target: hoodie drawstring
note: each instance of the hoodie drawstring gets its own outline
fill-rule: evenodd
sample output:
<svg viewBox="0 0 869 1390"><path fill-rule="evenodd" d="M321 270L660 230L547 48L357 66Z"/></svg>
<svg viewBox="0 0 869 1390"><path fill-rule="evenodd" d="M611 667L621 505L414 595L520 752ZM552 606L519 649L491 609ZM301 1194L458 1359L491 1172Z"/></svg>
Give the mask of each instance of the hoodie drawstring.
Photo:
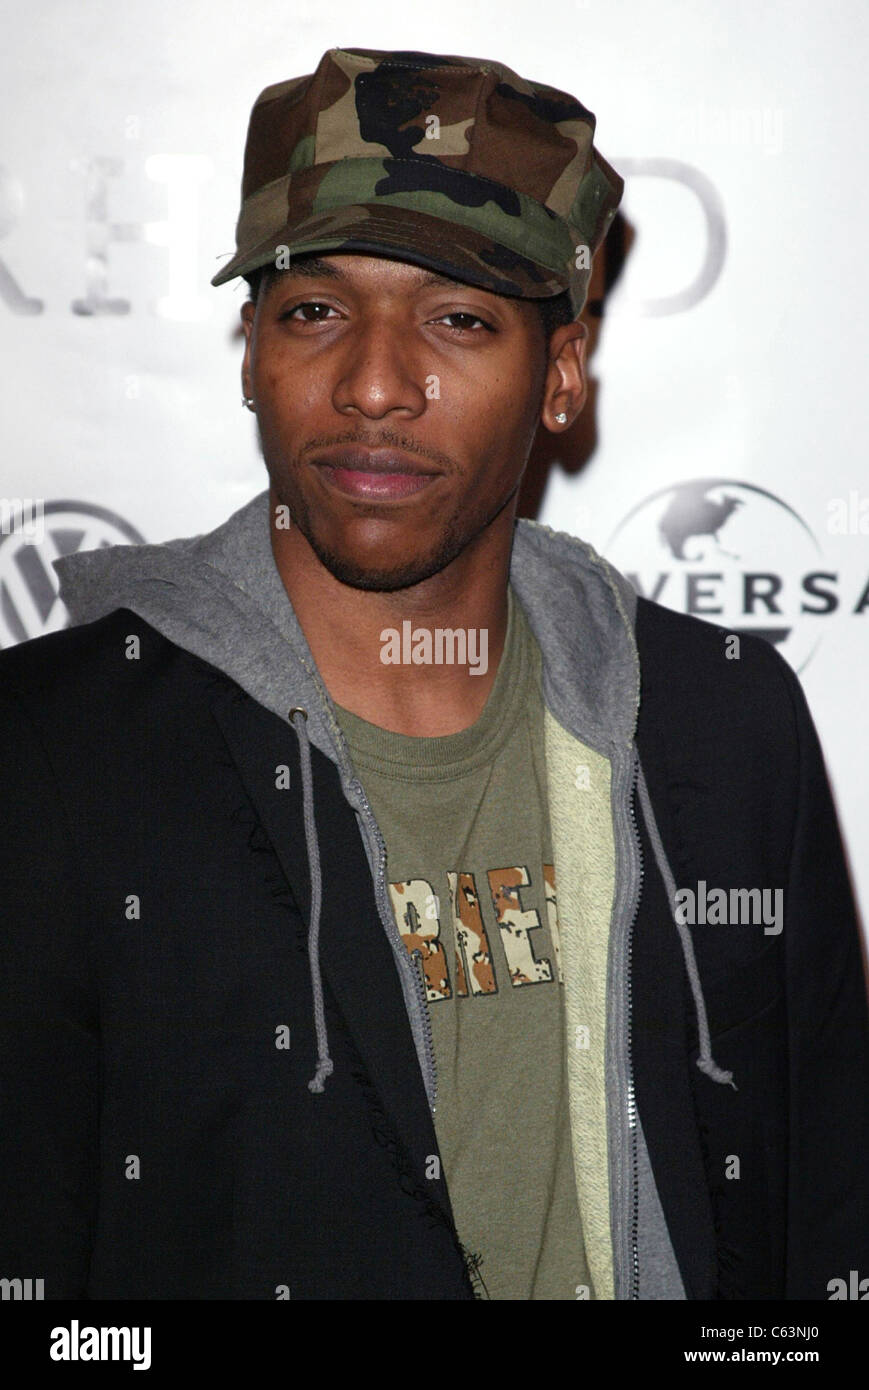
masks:
<svg viewBox="0 0 869 1390"><path fill-rule="evenodd" d="M334 1065L329 1053L319 955L319 934L322 888L320 856L314 816L313 792L309 736L307 732L307 710L294 706L287 716L299 739L303 792L303 812L311 885L311 902L308 947L318 1059L315 1075L307 1085L312 1092L323 1093L326 1078L333 1073ZM711 1056L711 1045L705 1002L691 936L686 924L679 921L676 909L676 887L659 832L641 763L637 754L637 787L645 823L672 910L673 919L678 931L694 1002L698 1029L700 1054L697 1063L698 1068L715 1082L736 1087L732 1071L720 1068ZM303 714L303 723L295 723L295 714Z"/></svg>
<svg viewBox="0 0 869 1390"><path fill-rule="evenodd" d="M307 711L301 707L292 707L287 716L299 739L303 794L303 812L308 860L311 882L311 899L308 947L316 1037L318 1050L318 1064L314 1076L308 1083L309 1091L323 1093L325 1078L332 1074L334 1066L329 1053L319 955L319 934L322 888L320 857L314 815L310 744L307 728ZM293 716L298 713L304 716L303 723L297 724Z"/></svg>
<svg viewBox="0 0 869 1390"><path fill-rule="evenodd" d="M638 779L637 784L639 797L647 829L672 910L673 918L679 934L688 975L694 1000L699 1035L700 1055L697 1061L698 1068L715 1082L731 1085L736 1090L732 1072L720 1068L713 1059L705 1003L691 935L686 924L680 922L676 909L676 886L666 855L655 818L641 763L637 754Z"/></svg>

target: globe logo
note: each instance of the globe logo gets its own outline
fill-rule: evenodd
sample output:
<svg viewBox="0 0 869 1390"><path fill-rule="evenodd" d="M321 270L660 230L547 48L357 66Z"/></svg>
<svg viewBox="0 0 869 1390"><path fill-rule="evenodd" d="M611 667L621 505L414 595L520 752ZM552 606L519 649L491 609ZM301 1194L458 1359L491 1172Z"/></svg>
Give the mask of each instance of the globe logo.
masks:
<svg viewBox="0 0 869 1390"><path fill-rule="evenodd" d="M836 576L826 571L820 546L809 527L788 503L757 485L721 478L704 478L678 483L650 494L624 517L606 544L604 554L630 581L640 595L674 609L711 622L734 634L758 636L774 644L797 672L803 669L815 651L821 636L821 620L839 604L834 591Z"/></svg>

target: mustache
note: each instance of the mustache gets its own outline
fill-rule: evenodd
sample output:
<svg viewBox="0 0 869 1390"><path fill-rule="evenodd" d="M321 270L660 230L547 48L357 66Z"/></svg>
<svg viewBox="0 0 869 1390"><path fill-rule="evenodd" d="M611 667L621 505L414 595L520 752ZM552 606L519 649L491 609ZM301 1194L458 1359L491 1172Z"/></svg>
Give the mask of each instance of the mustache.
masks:
<svg viewBox="0 0 869 1390"><path fill-rule="evenodd" d="M366 449L395 449L436 465L439 469L449 473L456 472L455 461L448 455L407 435L391 429L385 429L373 434L361 434L356 430L350 430L336 434L317 436L307 440L300 453L300 459L313 450L321 451L338 446L355 446Z"/></svg>

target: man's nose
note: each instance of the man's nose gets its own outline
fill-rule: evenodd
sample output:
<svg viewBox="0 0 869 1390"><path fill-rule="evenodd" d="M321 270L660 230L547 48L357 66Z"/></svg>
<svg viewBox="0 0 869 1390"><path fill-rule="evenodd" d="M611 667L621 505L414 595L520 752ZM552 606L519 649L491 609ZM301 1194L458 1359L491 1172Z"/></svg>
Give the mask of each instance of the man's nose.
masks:
<svg viewBox="0 0 869 1390"><path fill-rule="evenodd" d="M333 402L337 410L354 409L371 418L379 418L399 408L413 417L425 408L425 364L409 342L407 330L379 317L360 326L344 340L333 395Z"/></svg>

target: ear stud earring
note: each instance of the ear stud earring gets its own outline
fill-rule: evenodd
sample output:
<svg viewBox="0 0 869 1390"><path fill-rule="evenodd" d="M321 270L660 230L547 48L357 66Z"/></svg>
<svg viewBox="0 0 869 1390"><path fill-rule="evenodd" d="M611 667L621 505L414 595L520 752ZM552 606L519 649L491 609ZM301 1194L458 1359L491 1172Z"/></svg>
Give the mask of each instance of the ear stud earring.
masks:
<svg viewBox="0 0 869 1390"><path fill-rule="evenodd" d="M555 415L555 421L560 424L566 424L568 418L566 412L560 412Z"/></svg>

